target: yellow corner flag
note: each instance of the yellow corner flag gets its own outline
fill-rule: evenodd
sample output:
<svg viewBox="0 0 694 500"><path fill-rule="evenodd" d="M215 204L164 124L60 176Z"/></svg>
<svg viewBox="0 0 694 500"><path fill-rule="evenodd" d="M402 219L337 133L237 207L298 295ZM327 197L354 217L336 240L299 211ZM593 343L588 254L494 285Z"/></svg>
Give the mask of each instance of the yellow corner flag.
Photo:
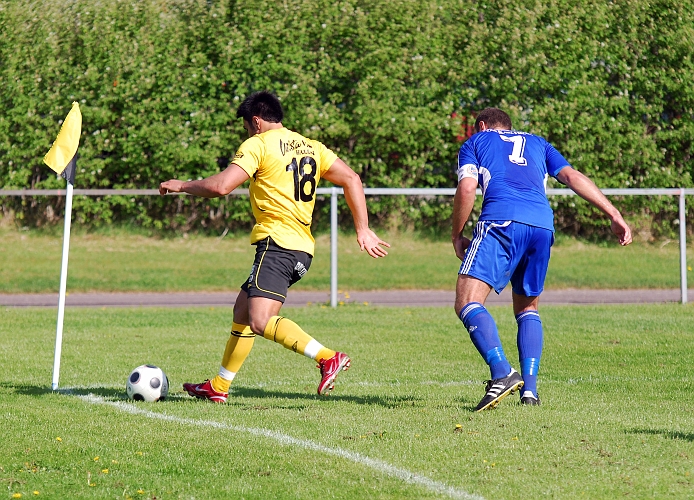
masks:
<svg viewBox="0 0 694 500"><path fill-rule="evenodd" d="M65 119L62 125L59 133L50 150L44 157L43 162L58 174L61 174L75 155L78 148L81 131L82 117L78 102L72 102L72 108Z"/></svg>

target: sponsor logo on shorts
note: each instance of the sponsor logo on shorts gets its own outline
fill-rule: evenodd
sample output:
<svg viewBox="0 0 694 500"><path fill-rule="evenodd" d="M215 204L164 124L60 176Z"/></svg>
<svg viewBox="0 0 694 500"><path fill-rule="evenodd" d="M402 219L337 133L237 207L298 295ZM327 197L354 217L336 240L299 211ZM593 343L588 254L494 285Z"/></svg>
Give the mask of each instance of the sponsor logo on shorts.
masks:
<svg viewBox="0 0 694 500"><path fill-rule="evenodd" d="M304 265L300 262L297 262L294 269L300 277L302 277L306 274L307 270Z"/></svg>
<svg viewBox="0 0 694 500"><path fill-rule="evenodd" d="M249 284L253 282L253 279L256 271L256 267L257 266L253 265L249 276L248 281Z"/></svg>

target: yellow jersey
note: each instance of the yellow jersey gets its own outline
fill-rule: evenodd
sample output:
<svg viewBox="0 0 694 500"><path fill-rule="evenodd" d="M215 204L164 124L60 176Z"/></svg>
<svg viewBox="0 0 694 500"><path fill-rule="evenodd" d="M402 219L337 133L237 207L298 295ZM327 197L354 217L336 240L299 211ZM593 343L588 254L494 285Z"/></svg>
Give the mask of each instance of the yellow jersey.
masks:
<svg viewBox="0 0 694 500"><path fill-rule="evenodd" d="M238 165L250 176L250 199L256 223L251 234L251 244L255 243L269 236L280 246L284 248L314 254L315 242L310 230L318 183L323 174L327 171L338 157L335 153L317 141L308 139L284 127L267 131L249 138L238 149L231 163Z"/></svg>

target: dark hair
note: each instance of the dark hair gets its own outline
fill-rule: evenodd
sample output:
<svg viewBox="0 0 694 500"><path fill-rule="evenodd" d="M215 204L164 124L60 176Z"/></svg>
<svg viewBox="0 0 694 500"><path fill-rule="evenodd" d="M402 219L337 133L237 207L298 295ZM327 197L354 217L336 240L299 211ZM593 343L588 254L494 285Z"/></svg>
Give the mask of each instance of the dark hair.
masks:
<svg viewBox="0 0 694 500"><path fill-rule="evenodd" d="M491 107L483 110L477 116L474 126L476 132L479 132L479 122L484 121L488 128L493 128L502 127L511 130L512 128L512 123L508 114L500 109Z"/></svg>
<svg viewBox="0 0 694 500"><path fill-rule="evenodd" d="M280 123L283 119L283 112L281 104L279 100L275 95L268 91L259 91L251 94L245 98L239 107L236 114L238 118L242 118L250 124L253 116L257 116L268 122L275 123Z"/></svg>

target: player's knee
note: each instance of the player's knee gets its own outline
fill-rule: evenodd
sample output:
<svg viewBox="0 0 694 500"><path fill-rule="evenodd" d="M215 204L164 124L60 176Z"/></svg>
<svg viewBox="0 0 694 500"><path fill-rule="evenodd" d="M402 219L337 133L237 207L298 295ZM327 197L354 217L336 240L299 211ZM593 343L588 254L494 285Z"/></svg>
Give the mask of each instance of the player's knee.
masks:
<svg viewBox="0 0 694 500"><path fill-rule="evenodd" d="M457 317L462 321L463 321L464 311L465 309L469 304L465 302L456 302L454 306L454 310Z"/></svg>
<svg viewBox="0 0 694 500"><path fill-rule="evenodd" d="M472 301L464 297L456 297L456 298L454 305L454 309L457 317L458 316L462 321L461 315L463 311Z"/></svg>
<svg viewBox="0 0 694 500"><path fill-rule="evenodd" d="M250 325L249 325L253 333L257 335L263 336L267 325L270 318L263 316L257 317L259 316L252 316L249 321Z"/></svg>

